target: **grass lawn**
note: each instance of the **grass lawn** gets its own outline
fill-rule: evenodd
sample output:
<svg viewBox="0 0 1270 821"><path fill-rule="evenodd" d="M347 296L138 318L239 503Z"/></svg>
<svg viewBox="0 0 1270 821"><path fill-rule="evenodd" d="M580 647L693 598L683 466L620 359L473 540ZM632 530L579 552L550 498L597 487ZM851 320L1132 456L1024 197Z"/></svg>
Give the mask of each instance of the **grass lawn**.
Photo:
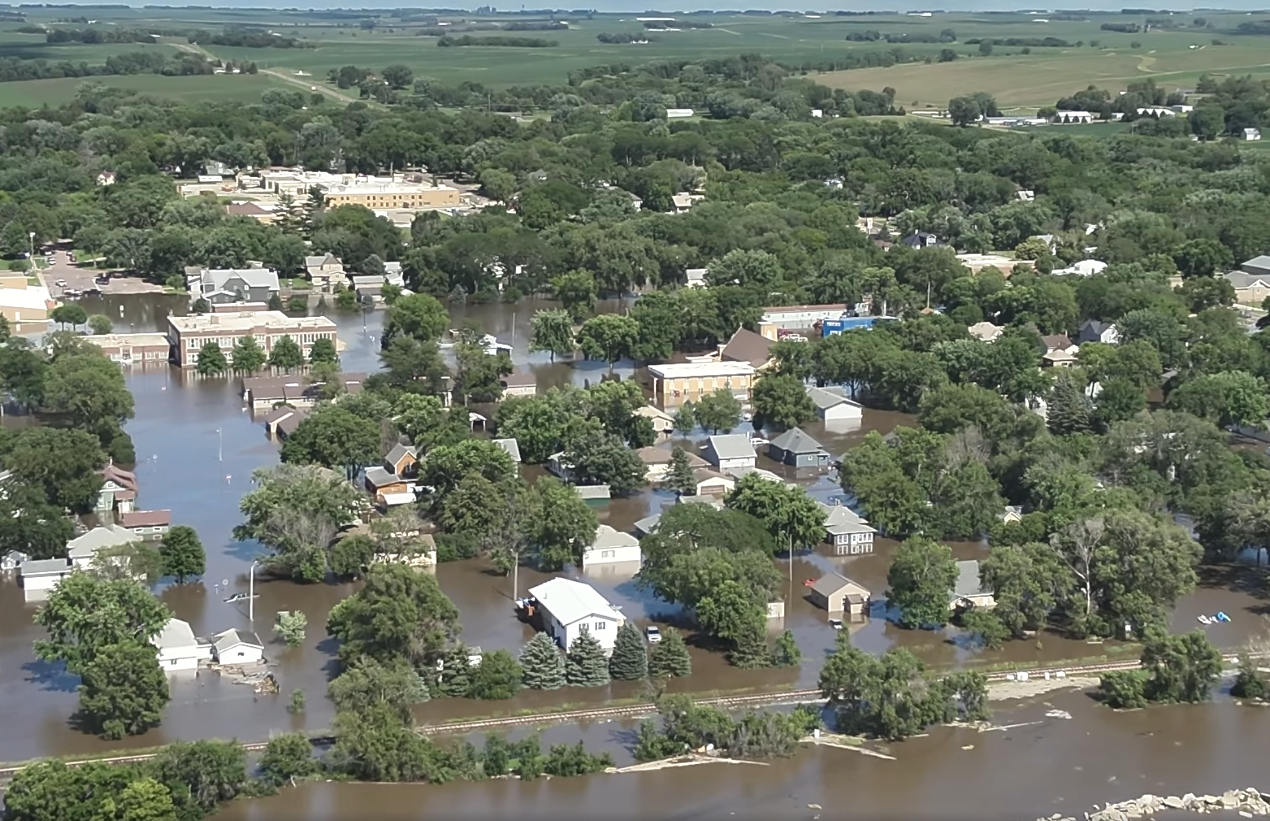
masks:
<svg viewBox="0 0 1270 821"><path fill-rule="evenodd" d="M109 87L124 88L161 97L192 101L222 102L227 101L258 102L263 91L270 88L294 88L266 74L251 75L209 75L182 77L170 77L158 75L134 75L81 78L67 78L0 83L0 107L24 106L34 108L47 104L57 106L74 99L79 88L87 82L96 82Z"/></svg>

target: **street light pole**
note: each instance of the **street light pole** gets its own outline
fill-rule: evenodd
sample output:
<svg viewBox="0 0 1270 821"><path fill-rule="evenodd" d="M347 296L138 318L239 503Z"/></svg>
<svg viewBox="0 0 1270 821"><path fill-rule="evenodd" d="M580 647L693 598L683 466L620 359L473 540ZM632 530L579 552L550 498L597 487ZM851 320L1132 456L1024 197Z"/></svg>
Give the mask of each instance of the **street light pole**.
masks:
<svg viewBox="0 0 1270 821"><path fill-rule="evenodd" d="M254 601L255 597L254 590L254 573L258 563L253 561L249 574L249 621L254 632Z"/></svg>
<svg viewBox="0 0 1270 821"><path fill-rule="evenodd" d="M28 233L29 239L29 252L28 257L31 269L34 270L35 266L34 250L33 246L35 233L34 231Z"/></svg>
<svg viewBox="0 0 1270 821"><path fill-rule="evenodd" d="M218 461L223 462L223 444L222 429L218 427L216 432L218 436Z"/></svg>

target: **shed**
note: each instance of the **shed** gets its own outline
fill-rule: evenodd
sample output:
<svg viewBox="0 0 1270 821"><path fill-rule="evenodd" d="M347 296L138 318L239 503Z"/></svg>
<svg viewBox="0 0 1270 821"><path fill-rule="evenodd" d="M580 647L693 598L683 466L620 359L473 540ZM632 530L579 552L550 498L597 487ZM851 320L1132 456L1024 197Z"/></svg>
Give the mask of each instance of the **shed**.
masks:
<svg viewBox="0 0 1270 821"><path fill-rule="evenodd" d="M246 665L262 662L264 646L256 633L235 629L229 629L214 635L212 644L215 655L216 662L223 665L228 664Z"/></svg>
<svg viewBox="0 0 1270 821"><path fill-rule="evenodd" d="M832 613L846 613L852 616L864 615L867 611L871 595L869 590L862 585L834 571L821 577L809 588L809 597L812 603Z"/></svg>
<svg viewBox="0 0 1270 821"><path fill-rule="evenodd" d="M840 386L820 387L807 387L807 394L816 407L818 417L827 423L845 421L857 421L863 418L863 408L859 403L847 396L847 391Z"/></svg>
<svg viewBox="0 0 1270 821"><path fill-rule="evenodd" d="M830 457L828 452L813 438L800 428L795 427L774 438L768 446L768 456L778 462L797 468L820 467L827 465Z"/></svg>

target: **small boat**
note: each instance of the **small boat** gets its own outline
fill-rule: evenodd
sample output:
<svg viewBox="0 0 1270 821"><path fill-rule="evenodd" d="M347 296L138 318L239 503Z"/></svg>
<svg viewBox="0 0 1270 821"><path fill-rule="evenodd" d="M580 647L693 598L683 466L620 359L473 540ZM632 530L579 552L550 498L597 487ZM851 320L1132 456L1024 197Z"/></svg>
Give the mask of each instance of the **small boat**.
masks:
<svg viewBox="0 0 1270 821"><path fill-rule="evenodd" d="M1230 617L1222 611L1219 611L1212 617L1214 621L1218 622L1227 623L1231 622Z"/></svg>
<svg viewBox="0 0 1270 821"><path fill-rule="evenodd" d="M1197 618L1198 622L1202 624L1207 625L1211 624L1213 620L1206 615L1201 614Z"/></svg>
<svg viewBox="0 0 1270 821"><path fill-rule="evenodd" d="M817 580L808 578L810 579L805 579L803 583L805 587L813 587Z"/></svg>

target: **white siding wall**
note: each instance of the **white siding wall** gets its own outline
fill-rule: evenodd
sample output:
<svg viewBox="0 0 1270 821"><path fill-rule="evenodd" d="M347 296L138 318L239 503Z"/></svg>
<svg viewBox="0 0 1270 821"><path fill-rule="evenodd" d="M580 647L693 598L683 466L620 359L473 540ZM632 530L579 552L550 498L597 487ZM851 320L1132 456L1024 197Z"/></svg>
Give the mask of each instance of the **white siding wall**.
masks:
<svg viewBox="0 0 1270 821"><path fill-rule="evenodd" d="M642 552L639 544L629 546L598 550L590 547L583 552L582 563L584 569L593 565L626 562L642 562Z"/></svg>

